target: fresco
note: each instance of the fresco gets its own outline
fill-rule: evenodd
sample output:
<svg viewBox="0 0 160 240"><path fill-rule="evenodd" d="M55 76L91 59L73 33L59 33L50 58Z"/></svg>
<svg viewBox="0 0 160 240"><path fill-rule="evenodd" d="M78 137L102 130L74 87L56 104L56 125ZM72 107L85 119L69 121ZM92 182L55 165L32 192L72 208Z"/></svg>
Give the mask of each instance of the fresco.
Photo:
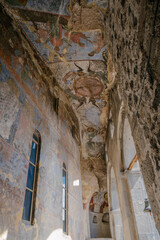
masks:
<svg viewBox="0 0 160 240"><path fill-rule="evenodd" d="M104 100L103 96L104 94L104 90L106 89L108 81L106 75L107 69L104 63L100 61L76 61L72 62L68 62L67 65L64 63L56 63L52 65L54 71L56 75L56 77L60 85L71 99L71 101L73 100L76 110L82 106L83 105L87 105L90 103L95 107L100 107L100 108L104 107Z"/></svg>
<svg viewBox="0 0 160 240"><path fill-rule="evenodd" d="M14 6L22 7L26 6L27 2L27 0L6 0L6 2Z"/></svg>
<svg viewBox="0 0 160 240"><path fill-rule="evenodd" d="M14 6L20 7L31 10L44 11L49 12L56 13L64 15L68 15L70 14L68 8L69 4L69 0L35 0L7 0L5 1Z"/></svg>
<svg viewBox="0 0 160 240"><path fill-rule="evenodd" d="M100 8L107 8L108 4L108 1L106 0L86 0L87 5L94 4L95 4Z"/></svg>
<svg viewBox="0 0 160 240"><path fill-rule="evenodd" d="M90 201L89 209L91 212L98 213L107 213L108 211L108 193L106 192L95 192L92 196L91 200Z"/></svg>
<svg viewBox="0 0 160 240"><path fill-rule="evenodd" d="M14 6L30 10L42 11L54 13L62 15L66 15L68 16L70 15L69 8L70 0L46 0L48 1L42 0L4 0L7 2L13 6ZM108 1L106 0L86 0L86 5L96 4L96 6L102 9L106 9L108 5Z"/></svg>
<svg viewBox="0 0 160 240"><path fill-rule="evenodd" d="M14 12L21 20L19 24L21 29L22 35L26 37L26 41L28 41L31 48L37 55L44 67L47 66L47 74L51 74L56 80L62 91L66 94L67 100L69 100L79 120L81 132L80 134L81 138L82 160L85 166L98 180L99 187L102 191L106 191L106 171L105 173L106 164L104 154L104 144L106 133L104 125L108 123L103 114L106 113L107 101L105 96L108 86L107 57L107 51L104 42L104 37L102 33L102 28L101 24L94 26L86 25L83 31L79 25L79 17L76 18L77 23L73 23L73 11L71 17L68 10L69 0L50 0L46 1L42 0L7 0L7 2L14 6ZM39 95L43 95L44 88L42 82L39 88L37 75L31 77L29 69L30 65L27 59L21 58L24 54L23 50L16 44L16 48L12 48L13 43L10 43L11 47L7 50L9 53L11 65L17 75L22 81L28 91L34 91L34 100L35 102ZM98 15L101 23L101 18L106 9L107 1L101 0L86 0L83 9L86 16L85 21L87 22L90 14L89 9L94 13ZM52 90L56 97L56 88L52 86ZM48 100L43 98L42 105ZM89 178L85 178L85 187ZM61 154L60 159L63 160L63 154ZM27 45L27 49L30 55L30 50ZM62 95L58 92L58 96ZM101 121L103 117L104 123Z"/></svg>
<svg viewBox="0 0 160 240"><path fill-rule="evenodd" d="M106 174L105 170L104 145L104 140L101 135L102 129L102 125L100 119L101 110L105 107L106 103L104 99L104 92L107 87L108 80L107 79L107 68L104 62L100 61L74 61L72 62L68 62L67 65L63 62L57 62L52 65L55 76L59 84L64 91L67 95L73 107L79 118L81 126L82 154L82 158L84 162L90 169L96 173L96 176L99 176L102 181L100 182L106 182L106 180L101 178L105 178ZM104 169L104 172L101 170Z"/></svg>
<svg viewBox="0 0 160 240"><path fill-rule="evenodd" d="M90 59L99 60L103 60L103 53L105 50L105 45L103 39L102 34L100 30L89 32L71 32L68 28L68 18L64 16L59 17L58 15L54 15L46 22L39 22L25 21L22 26L27 36L31 41L46 61L49 62L63 61L65 57L65 61L78 60L86 60Z"/></svg>
<svg viewBox="0 0 160 240"><path fill-rule="evenodd" d="M100 127L101 127L100 121L99 120L100 110L98 108L92 107L90 108L86 111L86 119L94 125L96 125Z"/></svg>

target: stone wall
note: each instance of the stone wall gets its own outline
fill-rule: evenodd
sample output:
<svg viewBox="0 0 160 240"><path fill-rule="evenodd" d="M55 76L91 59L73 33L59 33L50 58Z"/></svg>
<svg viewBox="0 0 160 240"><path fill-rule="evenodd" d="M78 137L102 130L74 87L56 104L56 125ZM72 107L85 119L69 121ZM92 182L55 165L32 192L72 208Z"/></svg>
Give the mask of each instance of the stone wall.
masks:
<svg viewBox="0 0 160 240"><path fill-rule="evenodd" d="M156 222L158 230L160 231L160 189L159 185L160 179L159 165L160 161L160 132L159 128L160 122L160 87L159 83L160 79L160 49L159 38L160 12L157 4L160 1L147 1L143 0L139 1L124 1L113 0L108 2L108 12L106 15L106 42L109 52L110 52L116 73L116 79L119 86L121 98L123 99L126 111L129 119L139 161L150 202L154 218ZM112 103L114 99L110 99Z"/></svg>
<svg viewBox="0 0 160 240"><path fill-rule="evenodd" d="M79 142L77 132L79 132L78 126L78 122L71 107L62 93L58 95L59 101L58 115L54 110L53 102L54 96L52 91L55 85L55 81L50 71L39 59L39 64L37 61L39 57L32 51L29 52L29 44L20 39L20 33L13 28L11 19L1 10L0 36L2 40L0 44L0 144L0 236L4 239L24 240L33 239L45 240L54 239L76 239L78 240L83 239L83 221L80 164ZM41 136L41 144L38 175L34 222L33 225L22 222L22 215L27 174L33 133L36 128ZM62 232L62 165L64 161L67 165L68 175L68 237L64 236ZM71 131L74 122L75 128L74 138ZM74 185L76 179L79 184ZM57 85L56 89L60 90Z"/></svg>

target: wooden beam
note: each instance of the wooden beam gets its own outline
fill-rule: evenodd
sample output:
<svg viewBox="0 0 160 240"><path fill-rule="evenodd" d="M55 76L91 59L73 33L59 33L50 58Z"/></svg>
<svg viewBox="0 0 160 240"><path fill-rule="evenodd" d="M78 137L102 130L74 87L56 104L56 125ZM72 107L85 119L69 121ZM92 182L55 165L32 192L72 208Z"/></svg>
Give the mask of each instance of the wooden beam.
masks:
<svg viewBox="0 0 160 240"><path fill-rule="evenodd" d="M137 161L138 159L138 158L136 153L130 164L128 168L128 170L132 170L132 169L134 165Z"/></svg>

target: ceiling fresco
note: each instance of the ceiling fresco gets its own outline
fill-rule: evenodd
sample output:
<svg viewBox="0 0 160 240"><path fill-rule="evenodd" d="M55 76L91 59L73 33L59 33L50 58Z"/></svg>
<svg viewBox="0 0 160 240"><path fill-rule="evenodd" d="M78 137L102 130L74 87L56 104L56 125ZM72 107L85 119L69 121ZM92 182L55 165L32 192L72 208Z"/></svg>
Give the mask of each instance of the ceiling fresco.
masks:
<svg viewBox="0 0 160 240"><path fill-rule="evenodd" d="M68 19L61 16L60 19L57 15L53 15L47 22L37 22L25 21L22 25L24 29L27 36L45 60L46 61L51 63L59 60L63 60L64 57L66 61L80 60L103 60L102 54L105 49L104 43L101 31L97 30L92 32L73 32L67 29Z"/></svg>
<svg viewBox="0 0 160 240"><path fill-rule="evenodd" d="M17 7L29 10L33 10L46 12L69 16L70 14L69 6L70 4L70 0L31 0L6 0L6 2L7 2L13 6L17 6ZM97 6L97 7L105 9L107 6L107 1L105 0L86 0L86 5L96 4Z"/></svg>
<svg viewBox="0 0 160 240"><path fill-rule="evenodd" d="M19 18L19 23L26 37L33 47L50 68L60 87L65 93L69 100L79 120L80 125L81 147L81 157L82 177L83 195L84 205L88 204L94 191L105 191L107 187L106 169L104 143L105 139L105 128L108 118L107 114L108 100L106 96L106 92L109 83L107 69L107 51L105 46L103 33L100 21L95 27L92 23L87 25L87 18L86 21L85 30L81 29L77 30L78 22L80 18L80 14L79 10L74 11L75 7L79 5L77 0L71 2L64 0L36 0L7 0L8 3L14 5L14 12ZM101 20L107 5L107 1L101 0L87 0L84 5L84 11L86 15L88 11L98 12ZM89 16L89 20L92 17L94 21L94 16ZM79 15L72 17L75 13ZM91 178L94 184L91 185Z"/></svg>
<svg viewBox="0 0 160 240"><path fill-rule="evenodd" d="M102 133L104 129L100 120L100 116L103 108L105 108L106 104L104 97L108 82L107 77L107 69L105 61L99 61L95 60L89 61L84 60L82 61L76 61L68 62L67 65L63 62L59 62L52 64L52 68L54 69L55 75L58 82L61 87L67 95L79 119L80 124L81 128L81 136L82 158L81 160L83 168L88 169L88 179L91 172L95 174L96 178L97 178L101 189L105 189L106 179L105 153L104 146L105 137ZM83 184L83 178L82 181ZM86 187L86 181L85 184Z"/></svg>
<svg viewBox="0 0 160 240"><path fill-rule="evenodd" d="M6 2L7 2L13 6L15 6L29 10L44 11L52 13L55 13L65 15L70 15L68 7L69 5L69 0L34 0L6 0Z"/></svg>

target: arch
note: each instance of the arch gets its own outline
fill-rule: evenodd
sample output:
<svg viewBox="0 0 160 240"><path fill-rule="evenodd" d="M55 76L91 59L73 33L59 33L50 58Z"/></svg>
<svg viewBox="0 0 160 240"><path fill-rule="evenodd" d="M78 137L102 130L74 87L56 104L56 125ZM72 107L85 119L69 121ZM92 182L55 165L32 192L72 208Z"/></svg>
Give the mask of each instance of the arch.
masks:
<svg viewBox="0 0 160 240"><path fill-rule="evenodd" d="M124 118L123 129L123 162L124 160L123 164L125 169L128 169L130 164L132 160L135 156L136 154L136 150L134 142L131 131L130 125L127 117ZM139 165L138 162L134 165L134 169L139 169Z"/></svg>
<svg viewBox="0 0 160 240"><path fill-rule="evenodd" d="M92 195L89 206L89 212L90 228L90 232L91 238L106 238L110 237L110 230L108 212L108 195L106 191L104 192L96 192Z"/></svg>
<svg viewBox="0 0 160 240"><path fill-rule="evenodd" d="M130 192L133 210L135 216L135 220L139 237L139 239L160 239L159 233L158 232L155 226L155 223L153 217L150 213L149 211L144 211L145 207L145 199L149 199L148 198L143 178L139 164L138 158L136 154L136 150L134 142L131 131L130 125L127 117L126 116L124 120L123 137L123 158L125 169L125 174L127 178Z"/></svg>
<svg viewBox="0 0 160 240"><path fill-rule="evenodd" d="M109 214L108 213L104 213L103 217L102 218L102 222L107 223L109 223Z"/></svg>
<svg viewBox="0 0 160 240"><path fill-rule="evenodd" d="M98 222L97 216L94 215L93 218L93 223L97 224Z"/></svg>

